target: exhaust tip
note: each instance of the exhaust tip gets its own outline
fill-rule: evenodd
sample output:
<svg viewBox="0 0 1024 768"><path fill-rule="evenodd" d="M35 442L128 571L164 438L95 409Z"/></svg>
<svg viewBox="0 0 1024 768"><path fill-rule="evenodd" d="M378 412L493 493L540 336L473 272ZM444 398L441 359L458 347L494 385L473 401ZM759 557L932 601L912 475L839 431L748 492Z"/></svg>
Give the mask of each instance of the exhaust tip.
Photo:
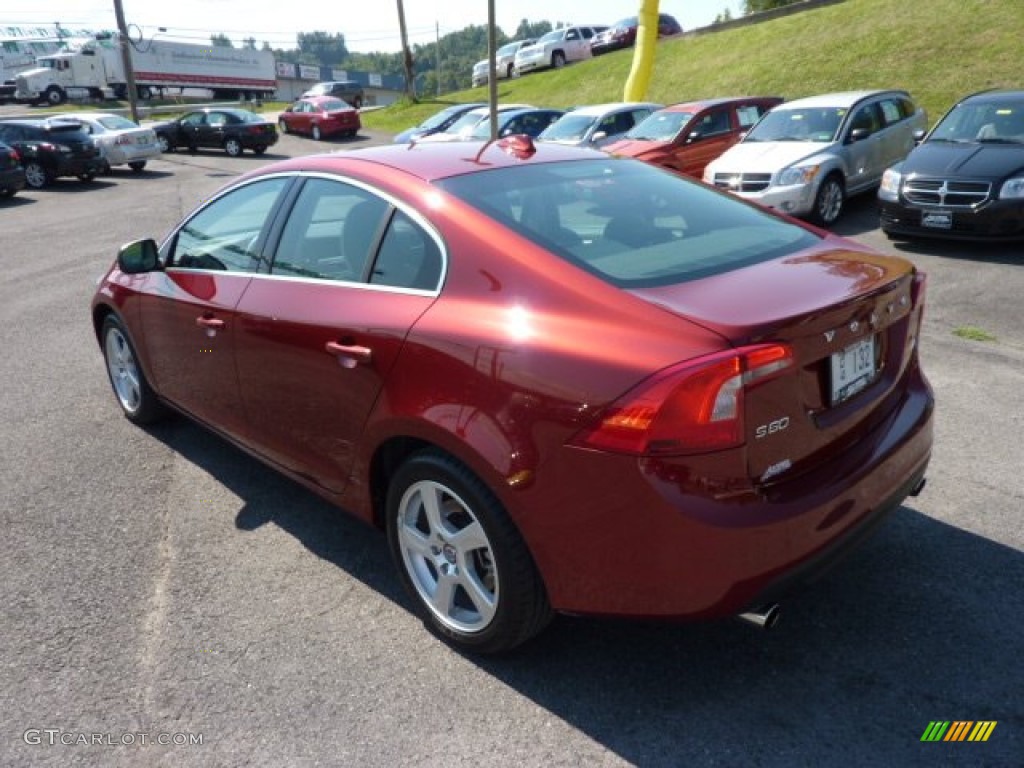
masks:
<svg viewBox="0 0 1024 768"><path fill-rule="evenodd" d="M761 606L750 611L738 614L736 618L753 625L763 630L768 630L772 628L777 624L781 614L781 609L778 604L774 603Z"/></svg>
<svg viewBox="0 0 1024 768"><path fill-rule="evenodd" d="M927 478L922 477L914 486L910 492L910 497L916 497L923 491L925 487L927 482Z"/></svg>

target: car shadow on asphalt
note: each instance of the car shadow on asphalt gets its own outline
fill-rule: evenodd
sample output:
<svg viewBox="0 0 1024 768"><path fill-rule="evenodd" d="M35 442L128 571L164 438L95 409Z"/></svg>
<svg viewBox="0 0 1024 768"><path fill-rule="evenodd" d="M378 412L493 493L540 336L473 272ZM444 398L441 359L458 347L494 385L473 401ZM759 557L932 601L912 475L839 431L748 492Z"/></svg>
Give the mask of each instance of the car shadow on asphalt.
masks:
<svg viewBox="0 0 1024 768"><path fill-rule="evenodd" d="M987 765L1013 765L1010 756L1024 754L1020 617L1024 614L1024 553L927 516L906 504L881 526L877 533L824 576L783 602L781 622L768 632L734 621L675 623L560 617L538 638L506 656L466 659L629 763L643 766L716 765L822 765L836 760L846 765L933 765L937 757L920 738L931 720L994 720L1000 724L980 760ZM291 534L309 550L404 609L410 610L390 561L384 536L180 417L150 429L151 434L223 484L244 503L234 522L241 532L272 524ZM857 736L837 744L837 733Z"/></svg>
<svg viewBox="0 0 1024 768"><path fill-rule="evenodd" d="M919 255L968 261L1017 266L1024 266L1024 243L998 243L994 242L932 239L901 239L897 238L890 241L891 247L897 252L908 256Z"/></svg>

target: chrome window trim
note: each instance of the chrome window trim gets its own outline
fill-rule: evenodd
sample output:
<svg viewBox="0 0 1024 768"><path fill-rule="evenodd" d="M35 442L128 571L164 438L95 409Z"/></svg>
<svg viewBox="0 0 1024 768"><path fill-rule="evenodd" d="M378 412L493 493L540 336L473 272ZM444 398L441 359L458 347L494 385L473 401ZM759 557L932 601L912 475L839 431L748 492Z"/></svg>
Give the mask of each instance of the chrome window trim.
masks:
<svg viewBox="0 0 1024 768"><path fill-rule="evenodd" d="M257 182L280 178L295 180L301 178L316 178L348 184L382 199L395 209L403 212L427 233L438 247L442 263L436 287L432 289L416 289L357 281L350 281L277 275L258 272L230 272L171 266L165 270L193 274L204 274L224 276L231 275L326 284L419 296L438 296L447 276L449 259L446 244L431 222L422 215L419 211L390 194L365 182L335 172L319 171L289 171L263 175L226 187L194 209L161 242L158 250L164 257L164 249L193 218L228 194Z"/></svg>

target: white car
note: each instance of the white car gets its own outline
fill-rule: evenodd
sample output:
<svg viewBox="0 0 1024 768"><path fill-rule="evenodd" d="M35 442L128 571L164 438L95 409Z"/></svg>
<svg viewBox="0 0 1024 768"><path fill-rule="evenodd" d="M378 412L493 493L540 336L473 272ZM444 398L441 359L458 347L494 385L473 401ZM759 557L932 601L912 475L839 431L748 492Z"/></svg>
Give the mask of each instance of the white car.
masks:
<svg viewBox="0 0 1024 768"><path fill-rule="evenodd" d="M515 55L521 48L535 43L535 39L525 39L506 44L497 50L495 54L495 66L497 79L510 78L514 77L516 73L514 63ZM485 59L476 63L473 68L472 77L472 87L478 87L487 83L489 79L489 60Z"/></svg>
<svg viewBox="0 0 1024 768"><path fill-rule="evenodd" d="M149 159L160 156L161 151L156 134L151 128L141 126L122 116L111 113L76 113L65 115L81 123L99 148L105 163L105 172L109 174L112 166L126 164L135 172L141 172Z"/></svg>
<svg viewBox="0 0 1024 768"><path fill-rule="evenodd" d="M616 102L580 107L568 112L541 133L538 139L576 146L586 146L599 148L616 140L655 111L663 108L660 104L641 102Z"/></svg>
<svg viewBox="0 0 1024 768"><path fill-rule="evenodd" d="M750 130L744 138L706 166L703 180L756 203L827 226L837 221L848 196L879 187L885 169L906 157L915 145L915 133L926 129L926 116L905 91L891 90L832 93L783 103L765 114Z"/></svg>
<svg viewBox="0 0 1024 768"><path fill-rule="evenodd" d="M488 119L490 114L489 107L483 106L468 111L444 131L424 136L416 141L416 143L435 143L468 140L479 123ZM496 106L499 113L511 110L528 109L534 109L533 105L525 104L508 104Z"/></svg>
<svg viewBox="0 0 1024 768"><path fill-rule="evenodd" d="M514 65L516 72L521 74L549 67L559 68L570 62L580 61L592 57L590 42L596 31L594 26L571 26L557 29L545 34L532 45L521 47L515 56Z"/></svg>

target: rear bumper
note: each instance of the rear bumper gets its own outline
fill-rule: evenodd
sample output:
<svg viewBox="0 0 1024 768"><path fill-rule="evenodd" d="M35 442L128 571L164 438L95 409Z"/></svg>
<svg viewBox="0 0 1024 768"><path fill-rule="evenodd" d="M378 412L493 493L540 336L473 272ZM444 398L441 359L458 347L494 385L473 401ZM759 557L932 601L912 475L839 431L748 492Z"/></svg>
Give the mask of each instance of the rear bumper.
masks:
<svg viewBox="0 0 1024 768"><path fill-rule="evenodd" d="M86 158L68 158L61 156L54 167L54 176L77 176L85 174L99 174L103 172L104 168L104 160L98 152L94 157Z"/></svg>
<svg viewBox="0 0 1024 768"><path fill-rule="evenodd" d="M16 167L0 171L0 191L5 191L16 192L24 188L26 184L24 168Z"/></svg>
<svg viewBox="0 0 1024 768"><path fill-rule="evenodd" d="M537 500L517 518L546 583L552 605L562 612L660 618L710 618L733 615L781 594L838 558L898 506L925 474L932 447L933 396L917 365L906 375L899 401L876 427L862 437L853 450L801 476L762 488L738 487L727 456L708 456L669 461L639 460L572 449L563 450L559 467L546 475L576 478L574 488L585 497L562 500L556 492Z"/></svg>

